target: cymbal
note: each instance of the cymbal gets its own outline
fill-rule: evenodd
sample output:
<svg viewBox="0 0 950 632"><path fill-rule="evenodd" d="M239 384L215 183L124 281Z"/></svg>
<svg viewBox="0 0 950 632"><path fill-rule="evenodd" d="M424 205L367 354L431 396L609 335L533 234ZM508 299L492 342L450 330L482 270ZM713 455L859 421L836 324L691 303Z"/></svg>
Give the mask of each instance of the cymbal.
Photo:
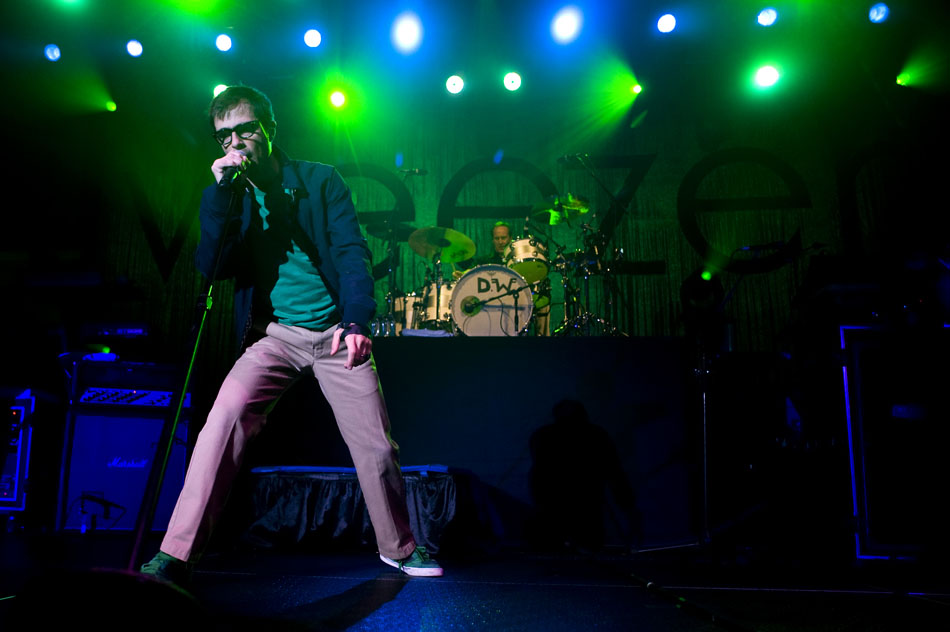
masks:
<svg viewBox="0 0 950 632"><path fill-rule="evenodd" d="M576 219L590 211L589 201L585 198L568 193L560 196L549 196L531 208L531 215L546 215L551 226Z"/></svg>
<svg viewBox="0 0 950 632"><path fill-rule="evenodd" d="M367 234L386 240L390 239L390 231L394 232L396 241L406 241L416 228L407 224L399 222L378 221L365 224Z"/></svg>
<svg viewBox="0 0 950 632"><path fill-rule="evenodd" d="M418 254L428 259L439 253L442 262L459 262L471 258L476 253L476 247L473 241L463 233L450 228L434 227L416 229L408 238L409 246Z"/></svg>

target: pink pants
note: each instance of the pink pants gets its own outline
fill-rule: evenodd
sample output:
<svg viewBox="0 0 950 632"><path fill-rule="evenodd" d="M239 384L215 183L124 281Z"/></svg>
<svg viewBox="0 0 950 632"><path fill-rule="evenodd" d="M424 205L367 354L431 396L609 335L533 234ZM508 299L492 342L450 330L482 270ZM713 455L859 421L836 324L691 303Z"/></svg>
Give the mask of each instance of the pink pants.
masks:
<svg viewBox="0 0 950 632"><path fill-rule="evenodd" d="M369 361L348 371L342 367L347 355L344 343L334 356L328 355L335 327L323 333L272 323L267 326L266 336L246 350L226 377L196 443L181 492L161 546L162 551L181 560L196 561L201 555L241 465L248 441L260 431L278 398L304 371L311 369L332 409L343 438L348 446L375 532L379 553L397 560L410 555L416 545L410 529L403 482L398 463L398 445L390 438L388 417L374 362Z"/></svg>

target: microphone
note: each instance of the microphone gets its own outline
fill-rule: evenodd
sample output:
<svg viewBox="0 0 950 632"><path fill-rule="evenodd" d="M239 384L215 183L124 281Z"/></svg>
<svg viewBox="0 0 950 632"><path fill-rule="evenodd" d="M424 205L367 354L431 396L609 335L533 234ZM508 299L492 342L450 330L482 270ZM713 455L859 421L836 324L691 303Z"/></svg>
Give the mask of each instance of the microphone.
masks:
<svg viewBox="0 0 950 632"><path fill-rule="evenodd" d="M222 169L222 176L218 183L218 188L229 188L239 180L243 175L243 170L239 167L229 166ZM242 156L244 153L239 151Z"/></svg>
<svg viewBox="0 0 950 632"><path fill-rule="evenodd" d="M413 175L422 176L427 175L428 171L424 169L414 168L416 169L399 169L398 171L407 175Z"/></svg>
<svg viewBox="0 0 950 632"><path fill-rule="evenodd" d="M483 302L476 297L472 296L467 296L461 303L461 311L466 316L473 316L480 312Z"/></svg>

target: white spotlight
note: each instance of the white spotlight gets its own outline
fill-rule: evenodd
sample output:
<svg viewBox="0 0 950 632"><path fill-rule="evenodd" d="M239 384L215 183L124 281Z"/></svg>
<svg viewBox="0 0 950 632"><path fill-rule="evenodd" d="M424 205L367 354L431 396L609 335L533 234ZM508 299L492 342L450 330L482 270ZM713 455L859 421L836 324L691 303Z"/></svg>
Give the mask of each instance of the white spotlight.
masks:
<svg viewBox="0 0 950 632"><path fill-rule="evenodd" d="M393 44L400 53L409 54L415 52L421 44L423 35L423 28L420 18L413 12L407 11L402 13L394 20L391 32L391 39Z"/></svg>
<svg viewBox="0 0 950 632"><path fill-rule="evenodd" d="M308 47L315 48L321 44L322 40L322 35L317 29L311 29L305 32L304 39L305 43Z"/></svg>
<svg viewBox="0 0 950 632"><path fill-rule="evenodd" d="M464 82L462 78L457 75L452 75L446 82L446 88L449 92L453 94L457 94L461 92L464 86Z"/></svg>
<svg viewBox="0 0 950 632"><path fill-rule="evenodd" d="M657 26L658 30L663 33L667 33L671 32L675 29L676 23L675 17L671 14L666 14L658 19Z"/></svg>
<svg viewBox="0 0 950 632"><path fill-rule="evenodd" d="M770 7L764 9L758 14L757 19L758 24L765 27L771 26L777 21L778 14L776 9Z"/></svg>
<svg viewBox="0 0 950 632"><path fill-rule="evenodd" d="M142 44L138 41L133 39L128 42L126 47L127 51L130 56L137 57L141 56L143 52L143 48Z"/></svg>
<svg viewBox="0 0 950 632"><path fill-rule="evenodd" d="M578 7L571 5L563 8L558 11L551 23L551 33L555 41L561 44L566 44L572 42L579 36L583 21L583 15Z"/></svg>

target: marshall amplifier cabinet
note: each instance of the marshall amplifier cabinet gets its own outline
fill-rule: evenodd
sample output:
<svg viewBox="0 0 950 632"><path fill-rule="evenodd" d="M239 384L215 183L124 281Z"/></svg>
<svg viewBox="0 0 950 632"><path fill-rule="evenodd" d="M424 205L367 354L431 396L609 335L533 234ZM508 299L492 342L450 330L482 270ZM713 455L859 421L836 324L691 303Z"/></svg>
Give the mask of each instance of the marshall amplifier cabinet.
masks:
<svg viewBox="0 0 950 632"><path fill-rule="evenodd" d="M70 399L65 430L56 526L65 530L133 530L145 495L148 478L154 459L160 457L158 444L165 421L177 408L180 372L175 366L113 361L82 360L73 365L70 380ZM155 531L165 529L183 483L187 458L190 397L186 395L151 527Z"/></svg>

